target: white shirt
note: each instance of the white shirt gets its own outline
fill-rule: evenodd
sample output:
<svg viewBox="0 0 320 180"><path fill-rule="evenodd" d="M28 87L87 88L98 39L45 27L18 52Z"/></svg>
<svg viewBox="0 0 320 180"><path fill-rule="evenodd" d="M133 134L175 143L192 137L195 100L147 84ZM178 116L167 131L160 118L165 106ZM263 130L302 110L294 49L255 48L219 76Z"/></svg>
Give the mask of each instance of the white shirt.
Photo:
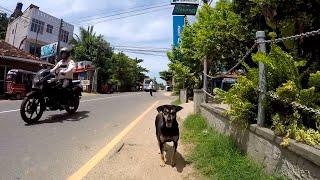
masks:
<svg viewBox="0 0 320 180"><path fill-rule="evenodd" d="M73 60L60 60L53 69L50 70L50 72L55 73L57 72L58 76L58 79L73 79L73 72L75 69L75 64ZM64 72L64 76L63 74Z"/></svg>
<svg viewBox="0 0 320 180"><path fill-rule="evenodd" d="M149 84L149 89L153 89L153 82L152 80Z"/></svg>

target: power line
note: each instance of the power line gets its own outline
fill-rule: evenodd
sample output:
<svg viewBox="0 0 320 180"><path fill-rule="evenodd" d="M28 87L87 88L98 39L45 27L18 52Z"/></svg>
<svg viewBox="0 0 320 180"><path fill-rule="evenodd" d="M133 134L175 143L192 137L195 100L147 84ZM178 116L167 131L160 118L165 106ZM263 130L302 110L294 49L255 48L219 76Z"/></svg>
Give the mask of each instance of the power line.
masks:
<svg viewBox="0 0 320 180"><path fill-rule="evenodd" d="M143 49L135 49L121 48L116 48L114 49L121 50L135 51L138 52L147 52L162 53L167 53L167 51L161 50L157 50Z"/></svg>
<svg viewBox="0 0 320 180"><path fill-rule="evenodd" d="M119 12L119 14L111 14L102 16L103 14L102 15L88 16L87 16L83 18L77 18L77 20L73 22L91 21L90 20L94 19L98 19L114 16L120 15L125 13L136 12L131 10L138 9L139 11L144 9L139 9L137 8L143 7L154 8L159 7L154 5L165 4L169 4L167 3L156 3L156 4L148 6L145 5L131 8L127 9L132 11L124 11L123 13L123 10L119 10L109 11L109 13L112 12L117 13L115 12ZM94 18L95 17L97 18Z"/></svg>
<svg viewBox="0 0 320 180"><path fill-rule="evenodd" d="M116 18L109 19L103 20L96 22L94 23L97 24L104 22L117 20L127 18L136 16L145 14L152 13L156 11L160 11L165 9L155 9L157 10L150 11L139 13L132 14L127 16L124 16ZM19 16L27 20L31 21L32 19L23 15L21 16ZM12 13L14 12L4 7L0 6L0 8L4 9L11 13ZM146 8L142 10L140 10L140 11L149 10L147 9L159 8L157 7L151 7L153 8L148 7L150 8ZM121 13L122 15L127 14L128 14L132 11L128 12L129 11ZM59 30L59 28L53 27L53 29L58 30ZM163 6L163 5L158 7L162 7L168 6L170 5L165 5ZM115 16L117 15L115 13L114 15L110 15L109 17ZM81 27L82 23L81 23L77 24L74 25L80 25ZM88 23L88 24L85 25L92 25ZM104 18L108 17L109 16L107 16ZM138 12L139 12L139 11L135 11ZM133 10L132 12L134 12ZM99 19L101 19L100 17Z"/></svg>
<svg viewBox="0 0 320 180"><path fill-rule="evenodd" d="M132 51L119 51L122 52L130 53L134 54L149 55L154 56L167 57L167 56L159 54L151 53L138 52Z"/></svg>
<svg viewBox="0 0 320 180"><path fill-rule="evenodd" d="M122 19L133 17L146 14L152 13L163 10L167 10L169 6L168 7L159 9L154 9L156 10L144 12L131 14L126 16L123 16L116 18L107 19L95 22L91 22L90 24L88 23L84 25L86 25L97 24L105 22L117 20ZM80 23L77 25L81 25L83 23Z"/></svg>
<svg viewBox="0 0 320 180"><path fill-rule="evenodd" d="M157 47L149 47L143 46L145 47L141 46L131 46L119 45L115 45L112 47L121 48L129 48L144 49L152 49L167 50L171 50L171 48L167 47L169 48Z"/></svg>

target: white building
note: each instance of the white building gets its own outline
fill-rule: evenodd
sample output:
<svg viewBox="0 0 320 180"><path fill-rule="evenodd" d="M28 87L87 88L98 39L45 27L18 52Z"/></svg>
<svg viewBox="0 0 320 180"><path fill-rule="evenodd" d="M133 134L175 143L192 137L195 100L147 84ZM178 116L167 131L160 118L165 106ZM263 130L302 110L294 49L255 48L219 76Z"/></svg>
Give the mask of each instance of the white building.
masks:
<svg viewBox="0 0 320 180"><path fill-rule="evenodd" d="M6 37L5 41L10 44L18 48L36 55L40 56L41 46L53 43L58 41L59 31L61 20L46 13L39 10L39 7L32 4L22 13L22 3L18 3L16 8L14 12L11 16L12 20L9 24L7 30ZM60 38L60 47L68 47L68 42L72 37L74 29L74 26L68 23L63 22L62 27Z"/></svg>

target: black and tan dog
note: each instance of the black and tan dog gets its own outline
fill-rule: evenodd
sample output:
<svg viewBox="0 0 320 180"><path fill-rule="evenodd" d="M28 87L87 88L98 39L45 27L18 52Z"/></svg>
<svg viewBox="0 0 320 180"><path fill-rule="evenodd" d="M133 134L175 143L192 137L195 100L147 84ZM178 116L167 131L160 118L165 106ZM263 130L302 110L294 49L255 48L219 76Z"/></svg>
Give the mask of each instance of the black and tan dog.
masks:
<svg viewBox="0 0 320 180"><path fill-rule="evenodd" d="M176 161L176 152L178 144L179 136L179 130L178 123L176 119L176 113L182 109L183 108L179 106L169 105L162 105L164 106L160 106L157 108L158 114L156 117L155 123L156 131L156 135L158 142L160 150L161 156L161 164L162 168L165 164L165 159L163 153L164 146L166 142L172 142L173 140L174 148L173 153L171 161L171 165L175 167Z"/></svg>

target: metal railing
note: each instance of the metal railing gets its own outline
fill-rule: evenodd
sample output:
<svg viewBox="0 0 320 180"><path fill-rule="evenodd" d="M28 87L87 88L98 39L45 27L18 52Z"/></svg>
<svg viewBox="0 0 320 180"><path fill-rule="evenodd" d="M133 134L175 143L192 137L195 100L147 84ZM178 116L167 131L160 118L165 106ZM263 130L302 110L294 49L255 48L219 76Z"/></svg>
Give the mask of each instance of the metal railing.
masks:
<svg viewBox="0 0 320 180"><path fill-rule="evenodd" d="M267 92L265 84L266 84L266 80L265 73L266 75L264 64L260 62L259 65L259 86L258 91L259 91L258 114L258 118L257 118L259 126L263 126L265 121L265 110L262 102L265 100L266 96L275 100L279 100L285 103L290 104L294 108L313 113L318 116L320 116L320 111L306 106L296 102L289 102L288 100L282 99L273 92ZM283 42L289 40L296 40L300 38L317 36L320 35L320 29L317 30L286 37L279 38L271 40L265 40L265 33L262 31L258 31L256 35L257 35L257 39L251 47L245 54L245 55L238 60L237 64L227 71L227 75L228 74L233 71L244 62L247 57L254 51L257 46L260 52L266 53L266 45L269 44L278 43ZM207 86L207 78L211 79L215 78L207 74L207 70L204 69L203 74L204 76L204 82L203 93L204 91L206 102L208 97L214 98L213 94L207 91L208 87ZM206 57L204 60L204 67L206 69Z"/></svg>

